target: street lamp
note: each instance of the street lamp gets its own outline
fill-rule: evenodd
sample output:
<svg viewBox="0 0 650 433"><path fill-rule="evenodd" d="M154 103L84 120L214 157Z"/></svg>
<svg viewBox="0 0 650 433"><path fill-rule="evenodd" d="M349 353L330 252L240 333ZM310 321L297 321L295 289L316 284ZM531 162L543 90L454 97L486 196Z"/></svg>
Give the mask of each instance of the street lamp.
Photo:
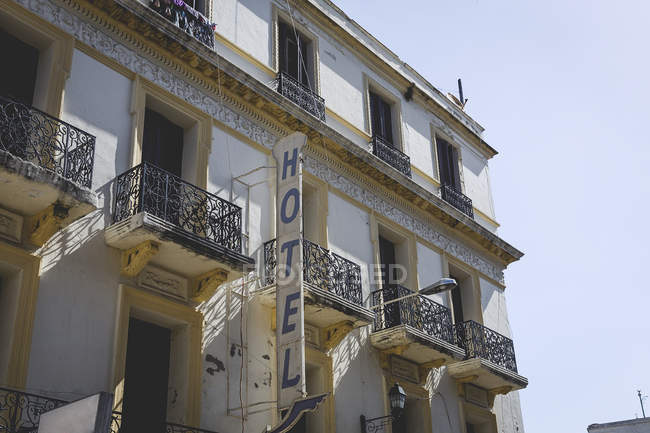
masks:
<svg viewBox="0 0 650 433"><path fill-rule="evenodd" d="M420 290L419 289L419 294L424 295L430 295L452 290L457 286L456 280L452 278L443 278L438 281Z"/></svg>
<svg viewBox="0 0 650 433"><path fill-rule="evenodd" d="M376 433L383 430L385 426L396 420L402 415L406 401L406 394L402 387L396 382L390 390L388 394L391 410L391 414L385 416L368 419L363 415L360 416L361 426L361 433Z"/></svg>

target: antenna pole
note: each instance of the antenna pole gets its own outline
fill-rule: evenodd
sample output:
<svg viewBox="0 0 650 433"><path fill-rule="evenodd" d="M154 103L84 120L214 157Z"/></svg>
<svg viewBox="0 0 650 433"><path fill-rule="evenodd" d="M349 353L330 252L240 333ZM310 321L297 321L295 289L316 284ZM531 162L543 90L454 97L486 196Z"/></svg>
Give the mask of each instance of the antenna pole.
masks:
<svg viewBox="0 0 650 433"><path fill-rule="evenodd" d="M462 82L460 78L458 78L458 82L459 98L461 105L464 105L465 101L464 102L464 98L462 86Z"/></svg>
<svg viewBox="0 0 650 433"><path fill-rule="evenodd" d="M641 391L642 390L637 390L638 396L640 401L643 417L643 418L647 418L646 417L644 409L643 398Z"/></svg>

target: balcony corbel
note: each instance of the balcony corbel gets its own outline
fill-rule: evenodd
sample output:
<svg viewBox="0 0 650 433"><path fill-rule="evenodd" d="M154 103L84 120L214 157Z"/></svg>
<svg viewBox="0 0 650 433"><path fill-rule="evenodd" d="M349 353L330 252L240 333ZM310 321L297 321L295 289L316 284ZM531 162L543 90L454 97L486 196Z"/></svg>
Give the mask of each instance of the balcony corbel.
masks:
<svg viewBox="0 0 650 433"><path fill-rule="evenodd" d="M62 227L64 221L68 216L68 208L62 205L56 203L49 206L40 212L26 219L27 230L29 234L29 239L32 244L40 247L55 233Z"/></svg>
<svg viewBox="0 0 650 433"><path fill-rule="evenodd" d="M196 302L204 302L212 297L220 285L227 281L229 273L226 269L218 268L194 278L193 287L192 300Z"/></svg>
<svg viewBox="0 0 650 433"><path fill-rule="evenodd" d="M122 252L121 269L121 275L131 278L137 276L148 263L152 257L158 253L159 249L159 243L150 240L147 240L137 245Z"/></svg>
<svg viewBox="0 0 650 433"><path fill-rule="evenodd" d="M354 324L350 321L342 321L335 324L322 329L321 331L322 337L322 344L323 348L327 351L338 345L343 339L346 335L354 329Z"/></svg>

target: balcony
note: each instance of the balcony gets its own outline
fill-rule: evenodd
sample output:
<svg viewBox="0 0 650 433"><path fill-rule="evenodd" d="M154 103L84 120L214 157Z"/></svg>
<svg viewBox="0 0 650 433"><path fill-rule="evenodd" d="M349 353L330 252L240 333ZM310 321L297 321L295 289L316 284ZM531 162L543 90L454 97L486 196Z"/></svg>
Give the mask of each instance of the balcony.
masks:
<svg viewBox="0 0 650 433"><path fill-rule="evenodd" d="M347 328L347 330L372 323L374 313L363 306L360 266L304 238L303 243L303 284L305 295L305 317L313 325L323 329L338 325L338 329ZM275 281L277 270L276 239L264 243L264 281L267 286L271 286L263 292L263 303L275 308Z"/></svg>
<svg viewBox="0 0 650 433"><path fill-rule="evenodd" d="M473 219L474 217L472 200L461 192L452 186L444 183L441 187L441 195L443 200L444 200L469 217Z"/></svg>
<svg viewBox="0 0 650 433"><path fill-rule="evenodd" d="M95 137L65 122L55 118L37 109L12 100L0 97L0 207L4 208L0 213L0 235L15 242L22 243L23 222L31 243L40 246L57 231L96 208L95 194L91 192L95 143Z"/></svg>
<svg viewBox="0 0 650 433"><path fill-rule="evenodd" d="M16 390L0 387L0 432L7 433L37 433L41 414L59 407L66 405L67 401L28 393ZM199 429L174 423L166 422L165 427L165 433L215 433L208 430ZM113 412L111 423L110 433L121 433L122 414L118 412Z"/></svg>
<svg viewBox="0 0 650 433"><path fill-rule="evenodd" d="M411 170L410 157L394 147L382 138L374 135L371 142L372 148L372 153L376 156L396 169L405 175L411 178Z"/></svg>
<svg viewBox="0 0 650 433"><path fill-rule="evenodd" d="M235 271L234 276L239 275L246 266L255 263L252 259L242 254L241 208L185 181L178 177L149 163L142 163L117 177L115 181L114 194L113 224L105 232L106 243L123 251L123 275L134 277L148 263L189 278L199 278L221 268L221 274Z"/></svg>
<svg viewBox="0 0 650 433"><path fill-rule="evenodd" d="M179 28L209 48L214 49L214 24L210 23L205 16L188 5L181 0L154 0L150 2L149 7L177 26Z"/></svg>
<svg viewBox="0 0 650 433"><path fill-rule="evenodd" d="M325 121L325 103L324 99L285 72L280 72L274 82L277 92L278 92L315 117L322 121Z"/></svg>
<svg viewBox="0 0 650 433"><path fill-rule="evenodd" d="M465 351L456 346L451 313L449 308L439 304L400 285L392 285L386 288L373 292L371 296L375 317L373 332L370 338L371 344L380 351L386 353L396 354L403 358L420 365L439 366L455 360L464 359Z"/></svg>
<svg viewBox="0 0 650 433"><path fill-rule="evenodd" d="M496 394L504 394L513 390L524 388L529 384L526 378L518 375L513 342L514 341L474 321L467 321L456 325L457 342L466 352L466 360L462 362L453 364L449 368L450 375L460 382L470 382Z"/></svg>

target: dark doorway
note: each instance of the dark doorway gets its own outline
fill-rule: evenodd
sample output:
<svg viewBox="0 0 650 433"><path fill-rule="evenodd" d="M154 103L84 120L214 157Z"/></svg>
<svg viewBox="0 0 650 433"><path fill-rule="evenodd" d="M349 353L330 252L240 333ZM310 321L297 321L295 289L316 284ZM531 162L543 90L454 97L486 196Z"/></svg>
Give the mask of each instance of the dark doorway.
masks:
<svg viewBox="0 0 650 433"><path fill-rule="evenodd" d="M145 118L143 134L143 138L142 161L148 162L177 176L181 177L182 169L183 145L183 128L175 124L160 113L147 108L145 112Z"/></svg>
<svg viewBox="0 0 650 433"><path fill-rule="evenodd" d="M380 258L382 282L383 287L386 288L393 284L399 280L398 270L396 266L396 255L394 243L387 239L379 235Z"/></svg>
<svg viewBox="0 0 650 433"><path fill-rule="evenodd" d="M452 301L453 315L454 323L462 323L464 320L464 315L463 310L461 290L462 290L460 283L461 280L456 277L452 276L450 277L454 279L459 283L451 292L452 297Z"/></svg>
<svg viewBox="0 0 650 433"><path fill-rule="evenodd" d="M371 91L369 94L370 100L371 121L371 125L373 136L378 136L392 147L394 147L393 140L392 120L391 111L391 105L382 98L382 97Z"/></svg>
<svg viewBox="0 0 650 433"><path fill-rule="evenodd" d="M309 57L309 40L299 32L294 30L293 26L281 21L279 24L279 60L280 70L290 76L303 85L311 90L311 78L307 68L311 60Z"/></svg>
<svg viewBox="0 0 650 433"><path fill-rule="evenodd" d="M0 96L9 97L30 106L33 104L34 92L36 80L39 55L39 50L0 29L0 43L5 61L0 69Z"/></svg>
<svg viewBox="0 0 650 433"><path fill-rule="evenodd" d="M130 318L129 325L126 361L122 427L121 432L126 433L140 433L144 432L163 433L165 429L167 406L167 399L171 337L171 330L134 318Z"/></svg>
<svg viewBox="0 0 650 433"><path fill-rule="evenodd" d="M437 151L441 185L442 184L452 186L456 191L461 192L460 174L458 164L458 151L455 146L452 145L442 138L436 137Z"/></svg>

